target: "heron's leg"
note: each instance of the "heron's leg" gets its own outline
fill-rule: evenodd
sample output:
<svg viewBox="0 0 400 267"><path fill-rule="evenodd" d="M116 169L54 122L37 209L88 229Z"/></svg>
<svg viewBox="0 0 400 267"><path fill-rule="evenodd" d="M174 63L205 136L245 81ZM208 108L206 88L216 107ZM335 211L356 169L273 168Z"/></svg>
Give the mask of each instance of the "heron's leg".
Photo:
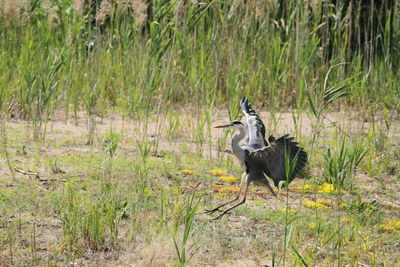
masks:
<svg viewBox="0 0 400 267"><path fill-rule="evenodd" d="M251 181L248 176L247 174L246 176L245 183L244 196L242 200L242 201L230 208L224 211L219 215L215 218L213 219L216 220L217 220L221 218L230 211L235 208L245 203L249 186Z"/></svg>
<svg viewBox="0 0 400 267"><path fill-rule="evenodd" d="M243 173L239 190L238 194L234 199L230 201L219 205L215 208L210 210L205 210L205 213L210 214L212 214L217 211L222 211L219 209L227 205L236 201L240 198L241 193L244 183L246 175L246 173Z"/></svg>
<svg viewBox="0 0 400 267"><path fill-rule="evenodd" d="M267 187L271 193L274 197L277 197L276 194L273 189L269 182L268 182L267 178L263 177L265 178L261 180L257 180L257 183L260 185Z"/></svg>

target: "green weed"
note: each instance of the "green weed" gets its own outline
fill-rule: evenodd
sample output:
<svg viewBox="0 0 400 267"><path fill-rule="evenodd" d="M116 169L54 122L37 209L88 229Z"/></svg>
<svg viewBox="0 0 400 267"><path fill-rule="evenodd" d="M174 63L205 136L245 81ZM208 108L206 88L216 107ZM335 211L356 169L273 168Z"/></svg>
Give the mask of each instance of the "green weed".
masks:
<svg viewBox="0 0 400 267"><path fill-rule="evenodd" d="M338 189L348 189L352 190L354 186L354 180L353 180L356 168L364 157L368 151L362 144L363 143L357 140L354 144L350 144L346 137L341 140L341 141L334 149L328 148L326 154L324 155L325 159L326 181L331 184L332 184Z"/></svg>
<svg viewBox="0 0 400 267"><path fill-rule="evenodd" d="M56 211L62 222L63 234L64 238L63 243L68 252L74 254L79 254L86 248L97 250L102 250L111 245L118 239L119 226L120 222L126 211L127 203L123 196L118 194L115 187L109 184L101 190L98 196L91 196L80 192L72 184L67 184L64 192L57 196L55 200L56 207Z"/></svg>
<svg viewBox="0 0 400 267"><path fill-rule="evenodd" d="M179 266L185 266L188 259L187 253L188 253L190 248L186 246L188 246L189 239L192 235L192 227L193 221L200 203L201 199L195 200L195 194L187 198L186 203L185 213L183 214L182 218L176 217L174 225L174 237L173 237L175 249L177 254L177 258L176 265ZM184 223L183 233L181 237L181 244L178 246L177 235L181 219Z"/></svg>

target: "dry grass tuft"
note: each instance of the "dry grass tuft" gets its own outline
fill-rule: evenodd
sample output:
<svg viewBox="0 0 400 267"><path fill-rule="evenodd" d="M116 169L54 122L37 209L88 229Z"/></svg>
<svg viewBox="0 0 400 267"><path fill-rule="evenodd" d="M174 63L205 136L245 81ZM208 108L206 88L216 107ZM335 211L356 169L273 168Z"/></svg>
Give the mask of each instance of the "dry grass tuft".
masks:
<svg viewBox="0 0 400 267"><path fill-rule="evenodd" d="M56 24L59 19L57 12L59 8L59 7L53 4L52 3L50 0L43 0L45 1L41 2L41 7L44 12L48 15L48 20L52 25Z"/></svg>
<svg viewBox="0 0 400 267"><path fill-rule="evenodd" d="M110 1L109 0L105 0L103 1L102 1L96 15L96 20L103 22L113 14L113 7Z"/></svg>
<svg viewBox="0 0 400 267"><path fill-rule="evenodd" d="M0 16L11 20L15 20L20 18L21 11L25 9L27 6L27 1L25 0L2 0L0 4Z"/></svg>
<svg viewBox="0 0 400 267"><path fill-rule="evenodd" d="M85 6L87 5L86 0L73 0L73 6L75 10L76 10L78 14L82 15L84 11Z"/></svg>
<svg viewBox="0 0 400 267"><path fill-rule="evenodd" d="M171 241L170 236L166 235L161 235L156 238L150 241L149 243L144 240L140 240L137 246L131 255L127 255L127 258L130 258L130 260L125 260L122 262L130 262L135 263L135 266L169 266L174 260L175 254L175 250Z"/></svg>
<svg viewBox="0 0 400 267"><path fill-rule="evenodd" d="M117 13L122 14L128 14L128 13L134 17L137 26L142 26L145 22L147 18L147 9L148 3L144 0L118 0L114 1L106 0L102 0L98 5L96 13L96 21L103 22ZM73 6L79 15L83 15L86 9L91 8L97 8L93 6L93 0L73 0Z"/></svg>
<svg viewBox="0 0 400 267"><path fill-rule="evenodd" d="M144 0L130 0L130 5L133 10L135 17L135 21L137 26L142 26L145 22L147 18L147 9L148 5L146 1Z"/></svg>

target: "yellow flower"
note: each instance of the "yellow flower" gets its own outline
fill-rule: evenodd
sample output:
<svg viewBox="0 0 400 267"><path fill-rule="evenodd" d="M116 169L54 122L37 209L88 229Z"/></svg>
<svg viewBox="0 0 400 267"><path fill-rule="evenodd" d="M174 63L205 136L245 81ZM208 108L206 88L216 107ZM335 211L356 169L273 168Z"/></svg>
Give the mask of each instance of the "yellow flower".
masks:
<svg viewBox="0 0 400 267"><path fill-rule="evenodd" d="M290 189L294 191L305 192L311 192L313 191L313 187L309 184L303 184L305 185L290 187Z"/></svg>
<svg viewBox="0 0 400 267"><path fill-rule="evenodd" d="M288 212L286 213L293 215L297 213L297 210L289 207L290 208L285 208L278 210L280 211L284 213Z"/></svg>
<svg viewBox="0 0 400 267"><path fill-rule="evenodd" d="M332 205L332 201L329 199L317 199L316 202L317 204L321 204L326 206L330 206Z"/></svg>
<svg viewBox="0 0 400 267"><path fill-rule="evenodd" d="M227 176L228 174L226 171L218 169L214 169L209 172L214 176Z"/></svg>
<svg viewBox="0 0 400 267"><path fill-rule="evenodd" d="M185 170L180 171L185 175L193 175L195 172L192 170L185 169Z"/></svg>
<svg viewBox="0 0 400 267"><path fill-rule="evenodd" d="M328 207L320 203L314 202L315 201L304 200L303 203L304 206L308 208L315 209L324 210L328 209Z"/></svg>
<svg viewBox="0 0 400 267"><path fill-rule="evenodd" d="M218 191L220 195L225 195L223 196L231 195L235 193L238 193L239 192L239 188L235 187L222 187L224 188L220 188Z"/></svg>
<svg viewBox="0 0 400 267"><path fill-rule="evenodd" d="M237 183L239 180L239 178L232 176L222 176L218 179L220 180L218 181L225 182L232 184Z"/></svg>
<svg viewBox="0 0 400 267"><path fill-rule="evenodd" d="M347 217L343 217L342 216L341 221L345 223L347 222L351 222L353 220Z"/></svg>
<svg viewBox="0 0 400 267"><path fill-rule="evenodd" d="M342 203L339 203L339 207L342 208L349 206L348 205L348 204L344 202L340 202Z"/></svg>
<svg viewBox="0 0 400 267"><path fill-rule="evenodd" d="M333 193L335 190L334 186L331 184L325 183L321 185L318 188L318 193Z"/></svg>
<svg viewBox="0 0 400 267"><path fill-rule="evenodd" d="M316 223L312 222L308 223L308 228L313 229L317 228L316 227Z"/></svg>
<svg viewBox="0 0 400 267"><path fill-rule="evenodd" d="M400 220L387 220L385 224L381 224L380 227L383 230L391 232L395 231L399 231L400 229Z"/></svg>

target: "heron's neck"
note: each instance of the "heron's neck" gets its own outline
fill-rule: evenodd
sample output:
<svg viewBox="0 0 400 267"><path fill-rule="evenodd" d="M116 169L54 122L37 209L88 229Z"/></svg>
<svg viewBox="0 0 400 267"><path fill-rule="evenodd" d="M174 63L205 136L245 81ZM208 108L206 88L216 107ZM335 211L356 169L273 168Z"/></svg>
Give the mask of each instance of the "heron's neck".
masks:
<svg viewBox="0 0 400 267"><path fill-rule="evenodd" d="M240 147L239 142L245 138L246 136L246 131L244 126L239 128L239 133L235 135L232 139L232 148L235 154L239 154L244 153L243 149Z"/></svg>

